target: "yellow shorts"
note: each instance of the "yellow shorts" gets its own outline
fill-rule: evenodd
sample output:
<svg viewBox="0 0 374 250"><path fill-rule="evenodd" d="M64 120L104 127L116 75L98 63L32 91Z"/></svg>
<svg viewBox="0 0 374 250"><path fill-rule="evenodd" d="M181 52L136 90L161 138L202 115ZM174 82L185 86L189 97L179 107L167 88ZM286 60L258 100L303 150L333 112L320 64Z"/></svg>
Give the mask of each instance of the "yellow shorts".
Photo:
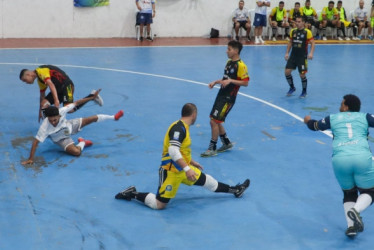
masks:
<svg viewBox="0 0 374 250"><path fill-rule="evenodd" d="M348 26L352 23L351 22L345 20L340 22L343 22L345 27L350 27Z"/></svg>
<svg viewBox="0 0 374 250"><path fill-rule="evenodd" d="M187 179L186 174L184 171L175 172L164 170L167 171L167 175L160 187L158 191L158 195L163 198L173 198L175 197L179 187L181 183L191 186L197 181L191 181ZM201 170L193 166L189 167L194 170L198 175L196 176L196 180L198 180L199 179L201 174ZM160 168L160 175L162 175L162 172ZM162 176L160 176L160 181L162 178Z"/></svg>

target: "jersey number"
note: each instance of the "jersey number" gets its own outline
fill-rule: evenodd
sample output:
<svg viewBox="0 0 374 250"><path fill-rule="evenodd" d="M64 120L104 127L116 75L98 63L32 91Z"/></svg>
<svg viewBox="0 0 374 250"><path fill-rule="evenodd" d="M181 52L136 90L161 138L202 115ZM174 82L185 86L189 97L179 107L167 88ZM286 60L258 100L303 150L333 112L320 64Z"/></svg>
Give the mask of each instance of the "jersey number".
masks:
<svg viewBox="0 0 374 250"><path fill-rule="evenodd" d="M346 123L346 125L348 132L348 137L350 138L354 137L353 136L352 126L351 123Z"/></svg>

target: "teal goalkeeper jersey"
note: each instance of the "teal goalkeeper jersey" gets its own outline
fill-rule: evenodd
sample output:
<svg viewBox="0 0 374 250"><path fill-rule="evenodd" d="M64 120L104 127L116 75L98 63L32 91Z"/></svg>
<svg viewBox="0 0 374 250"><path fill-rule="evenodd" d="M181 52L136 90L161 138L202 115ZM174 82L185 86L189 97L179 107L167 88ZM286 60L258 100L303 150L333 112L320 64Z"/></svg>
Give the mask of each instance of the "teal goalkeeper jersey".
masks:
<svg viewBox="0 0 374 250"><path fill-rule="evenodd" d="M371 155L371 153L368 142L368 130L369 126L367 116L369 114L357 112L342 112L340 113L330 115L330 124L332 132L334 137L333 142L333 155L345 155L343 156L351 155L366 154Z"/></svg>

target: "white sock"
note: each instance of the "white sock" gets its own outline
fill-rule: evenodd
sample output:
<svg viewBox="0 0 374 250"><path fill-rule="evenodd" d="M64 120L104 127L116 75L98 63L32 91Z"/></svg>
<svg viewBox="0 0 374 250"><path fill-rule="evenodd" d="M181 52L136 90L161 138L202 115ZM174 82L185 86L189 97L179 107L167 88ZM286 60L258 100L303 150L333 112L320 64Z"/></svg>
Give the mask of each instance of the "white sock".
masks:
<svg viewBox="0 0 374 250"><path fill-rule="evenodd" d="M355 205L354 206L355 210L359 213L360 213L370 206L372 202L372 198L369 194L363 193L365 194L360 194L357 200Z"/></svg>
<svg viewBox="0 0 374 250"><path fill-rule="evenodd" d="M151 193L149 193L146 197L144 203L144 204L153 209L158 209L157 204L156 198L155 194Z"/></svg>
<svg viewBox="0 0 374 250"><path fill-rule="evenodd" d="M347 212L352 208L353 208L356 203L354 202L346 202L342 205L344 206L344 211L347 223L347 227L349 227L353 226L354 223L353 222L347 215Z"/></svg>
<svg viewBox="0 0 374 250"><path fill-rule="evenodd" d="M98 118L97 122L101 122L107 120L115 120L114 115L98 114L98 116L97 114Z"/></svg>
<svg viewBox="0 0 374 250"><path fill-rule="evenodd" d="M85 146L85 141L81 141L83 142L79 142L76 146L81 148L81 150L82 152Z"/></svg>

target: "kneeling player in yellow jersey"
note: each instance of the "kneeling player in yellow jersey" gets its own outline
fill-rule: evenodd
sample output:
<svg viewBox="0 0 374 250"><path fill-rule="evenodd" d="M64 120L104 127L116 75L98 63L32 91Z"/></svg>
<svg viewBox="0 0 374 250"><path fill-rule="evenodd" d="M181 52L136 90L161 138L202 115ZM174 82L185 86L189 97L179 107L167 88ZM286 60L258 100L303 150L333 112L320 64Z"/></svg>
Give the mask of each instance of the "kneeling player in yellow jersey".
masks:
<svg viewBox="0 0 374 250"><path fill-rule="evenodd" d="M181 183L191 186L191 185L202 186L207 189L216 192L231 193L238 198L242 196L244 192L248 187L250 183L248 178L241 184L234 186L230 186L226 184L219 182L211 176L202 172L202 166L191 158L191 143L189 127L195 123L197 116L197 108L193 103L188 103L183 106L181 119L171 124L165 135L163 149L163 155L161 165L159 169L159 185L157 194L137 192L136 188L133 186L126 188L115 196L116 199L123 199L129 201L134 198L153 209L164 209L170 200L175 197Z"/></svg>

